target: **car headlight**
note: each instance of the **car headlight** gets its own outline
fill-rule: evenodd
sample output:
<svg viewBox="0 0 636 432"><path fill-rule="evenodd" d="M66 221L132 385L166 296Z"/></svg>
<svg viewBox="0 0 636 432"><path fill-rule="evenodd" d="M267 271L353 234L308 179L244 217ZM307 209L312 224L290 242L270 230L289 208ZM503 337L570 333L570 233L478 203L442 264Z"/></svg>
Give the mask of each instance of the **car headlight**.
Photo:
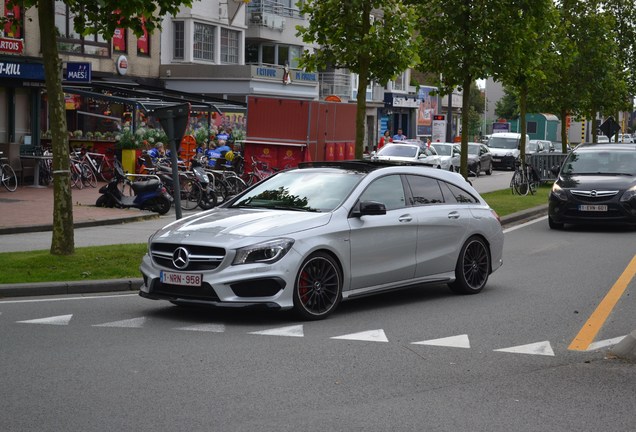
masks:
<svg viewBox="0 0 636 432"><path fill-rule="evenodd" d="M628 189L624 192L620 199L620 202L626 202L636 197L636 185Z"/></svg>
<svg viewBox="0 0 636 432"><path fill-rule="evenodd" d="M556 183L554 183L551 193L558 199L562 201L566 201L568 200L566 192Z"/></svg>
<svg viewBox="0 0 636 432"><path fill-rule="evenodd" d="M294 243L293 239L284 238L269 241L241 248L236 251L236 254L232 264L234 265L254 263L264 263L271 264L281 259L291 248Z"/></svg>

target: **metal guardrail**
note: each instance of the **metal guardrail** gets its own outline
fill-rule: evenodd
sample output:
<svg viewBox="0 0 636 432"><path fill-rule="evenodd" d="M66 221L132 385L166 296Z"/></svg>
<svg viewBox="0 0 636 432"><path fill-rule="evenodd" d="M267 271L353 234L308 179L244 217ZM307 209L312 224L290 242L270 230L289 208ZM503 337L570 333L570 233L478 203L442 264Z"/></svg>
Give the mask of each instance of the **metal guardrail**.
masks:
<svg viewBox="0 0 636 432"><path fill-rule="evenodd" d="M551 181L556 180L556 176L551 172L551 168L555 166L560 166L568 155L564 153L560 153L552 152L550 153L545 153L526 155L526 162L533 166L540 178L541 182Z"/></svg>

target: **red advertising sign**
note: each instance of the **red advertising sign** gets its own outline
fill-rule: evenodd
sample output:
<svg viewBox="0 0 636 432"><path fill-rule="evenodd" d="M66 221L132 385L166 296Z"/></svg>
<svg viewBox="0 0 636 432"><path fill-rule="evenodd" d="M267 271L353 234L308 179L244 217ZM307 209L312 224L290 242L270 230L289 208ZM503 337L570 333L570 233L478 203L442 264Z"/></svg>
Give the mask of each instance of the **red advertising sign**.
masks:
<svg viewBox="0 0 636 432"><path fill-rule="evenodd" d="M126 30L123 28L116 28L112 38L113 48L113 52L119 52L126 53Z"/></svg>
<svg viewBox="0 0 636 432"><path fill-rule="evenodd" d="M149 40L148 33L144 25L144 29L143 35L138 38L137 45L137 50L138 54L150 55L149 54Z"/></svg>
<svg viewBox="0 0 636 432"><path fill-rule="evenodd" d="M0 37L0 53L19 54L23 54L24 48L24 43L22 39L15 39Z"/></svg>
<svg viewBox="0 0 636 432"><path fill-rule="evenodd" d="M8 19L13 20L5 23L4 28L4 35L10 38L21 38L22 25L21 12L21 8L18 4L11 7L7 4L11 1L9 0L5 0L4 16Z"/></svg>

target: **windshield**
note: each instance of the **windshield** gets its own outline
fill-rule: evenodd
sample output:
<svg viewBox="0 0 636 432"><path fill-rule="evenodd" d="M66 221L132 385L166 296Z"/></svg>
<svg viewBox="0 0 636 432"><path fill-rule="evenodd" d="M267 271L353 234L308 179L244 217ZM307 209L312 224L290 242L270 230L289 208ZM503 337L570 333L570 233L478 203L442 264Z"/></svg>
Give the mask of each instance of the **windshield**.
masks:
<svg viewBox="0 0 636 432"><path fill-rule="evenodd" d="M529 142L527 145L527 151L536 152L538 149L538 143L534 142Z"/></svg>
<svg viewBox="0 0 636 432"><path fill-rule="evenodd" d="M264 208L270 208L286 210L328 212L338 207L364 175L354 172L315 170L294 170L279 173L258 184L239 198L231 207Z"/></svg>
<svg viewBox="0 0 636 432"><path fill-rule="evenodd" d="M516 138L492 137L491 137L488 143L488 147L492 148L509 149L517 149L519 140Z"/></svg>
<svg viewBox="0 0 636 432"><path fill-rule="evenodd" d="M479 145L468 145L468 154L475 155L479 155L480 147Z"/></svg>
<svg viewBox="0 0 636 432"><path fill-rule="evenodd" d="M565 162L562 169L562 173L568 175L603 174L621 174L636 175L636 156L633 152L617 151L612 152L608 151L600 152L572 152Z"/></svg>
<svg viewBox="0 0 636 432"><path fill-rule="evenodd" d="M452 146L440 145L436 145L434 144L433 146L439 155L446 156L451 156L452 154Z"/></svg>
<svg viewBox="0 0 636 432"><path fill-rule="evenodd" d="M418 153L418 146L396 145L388 145L381 148L377 154L379 156L409 157L413 158L417 157Z"/></svg>

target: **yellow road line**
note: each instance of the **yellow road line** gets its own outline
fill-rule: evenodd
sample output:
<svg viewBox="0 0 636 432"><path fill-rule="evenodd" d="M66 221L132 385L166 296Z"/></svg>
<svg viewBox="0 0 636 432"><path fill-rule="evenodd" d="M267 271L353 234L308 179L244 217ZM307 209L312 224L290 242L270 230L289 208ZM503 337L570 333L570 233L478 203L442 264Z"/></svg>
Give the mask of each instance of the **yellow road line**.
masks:
<svg viewBox="0 0 636 432"><path fill-rule="evenodd" d="M632 279L636 273L636 254L624 271L601 302L596 309L588 319L578 334L567 349L577 351L585 351L593 341L602 326L626 289Z"/></svg>

